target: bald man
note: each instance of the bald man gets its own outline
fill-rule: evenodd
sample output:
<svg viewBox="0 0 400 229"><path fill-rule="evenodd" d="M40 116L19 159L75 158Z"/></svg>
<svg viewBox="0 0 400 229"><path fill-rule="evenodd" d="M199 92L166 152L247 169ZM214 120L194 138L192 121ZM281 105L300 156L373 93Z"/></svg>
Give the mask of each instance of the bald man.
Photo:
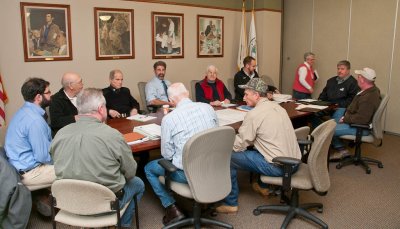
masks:
<svg viewBox="0 0 400 229"><path fill-rule="evenodd" d="M61 82L62 87L57 93L53 95L51 99L50 110L50 115L52 134L54 137L58 130L71 123L73 123L77 120L77 116L78 112L76 106L76 97L78 93L82 90L83 86L82 78L76 73L68 72L63 75Z"/></svg>

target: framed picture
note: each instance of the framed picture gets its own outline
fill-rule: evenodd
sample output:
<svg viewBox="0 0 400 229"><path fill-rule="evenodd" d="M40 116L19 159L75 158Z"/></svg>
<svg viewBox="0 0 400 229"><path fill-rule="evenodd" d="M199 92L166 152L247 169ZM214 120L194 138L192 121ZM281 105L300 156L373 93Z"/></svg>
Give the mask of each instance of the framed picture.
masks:
<svg viewBox="0 0 400 229"><path fill-rule="evenodd" d="M134 59L134 9L123 9L101 8L94 8L95 37L96 53L96 60L125 59Z"/></svg>
<svg viewBox="0 0 400 229"><path fill-rule="evenodd" d="M224 17L201 15L197 15L197 57L223 57L224 43Z"/></svg>
<svg viewBox="0 0 400 229"><path fill-rule="evenodd" d="M152 12L152 58L155 59L180 58L184 58L184 30L183 32L184 24L184 14L167 13L157 12Z"/></svg>
<svg viewBox="0 0 400 229"><path fill-rule="evenodd" d="M24 58L26 62L37 61L49 61L72 60L72 47L70 15L70 5L51 4L31 3L21 2L20 6L22 25L23 42L24 52Z"/></svg>

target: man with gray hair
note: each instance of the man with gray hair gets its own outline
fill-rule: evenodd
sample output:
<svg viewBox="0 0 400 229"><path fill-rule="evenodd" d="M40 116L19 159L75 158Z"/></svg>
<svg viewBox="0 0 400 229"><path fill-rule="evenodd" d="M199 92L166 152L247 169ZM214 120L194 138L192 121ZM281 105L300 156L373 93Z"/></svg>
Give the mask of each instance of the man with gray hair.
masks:
<svg viewBox="0 0 400 229"><path fill-rule="evenodd" d="M207 68L206 75L203 80L197 82L195 87L196 101L199 102L208 103L213 106L220 106L225 103L225 104L229 104L232 99L232 97L230 93L222 81L217 78L218 74L218 69L213 65L209 65Z"/></svg>
<svg viewBox="0 0 400 229"><path fill-rule="evenodd" d="M135 209L134 201L132 201L134 194L140 200L144 192L144 184L142 180L135 176L136 170L136 163L132 155L131 149L125 141L121 133L105 124L107 117L107 113L106 102L101 89L88 88L83 90L78 96L77 100L78 116L77 122L69 125L60 130L51 144L50 151L54 161L55 172L57 179L76 179L89 181L101 184L113 191L119 199L121 208L130 201L131 201L121 219L121 223L123 227L130 227Z"/></svg>
<svg viewBox="0 0 400 229"><path fill-rule="evenodd" d="M313 66L315 62L315 54L311 52L306 52L304 55L304 63L300 64L297 68L295 77L293 85L293 97L297 99L307 99L311 98L311 95L314 91L314 81L318 79L318 75L316 72L313 68Z"/></svg>
<svg viewBox="0 0 400 229"><path fill-rule="evenodd" d="M161 124L161 153L163 157L168 160L172 160L172 163L179 169L171 174L171 179L181 183L187 183L182 164L182 156L184 145L190 137L204 130L218 126L218 120L215 111L210 105L203 103L194 103L189 98L189 93L182 83L173 83L168 89L169 100L176 106L176 109L164 117ZM166 210L163 219L163 224L166 225L180 220L185 217L175 204L175 200L171 194L166 190L164 185L159 181L158 177L165 175L165 170L158 164L158 160L153 160L145 166L145 170L146 176L155 193L160 199L163 206Z"/></svg>
<svg viewBox="0 0 400 229"><path fill-rule="evenodd" d="M62 87L57 93L53 95L51 99L51 103L49 108L52 132L53 136L57 133L57 131L67 125L76 121L78 112L76 106L77 94L82 90L83 86L82 78L76 73L70 72L66 72L62 77L61 81Z"/></svg>
<svg viewBox="0 0 400 229"><path fill-rule="evenodd" d="M234 213L238 211L238 202L239 188L237 180L237 170L244 170L260 174L279 177L283 175L283 169L273 164L272 159L276 157L291 157L300 159L301 155L296 136L290 119L285 109L279 105L265 98L268 86L259 78L253 78L245 85L239 86L245 89L244 98L248 106L254 106L254 109L248 112L235 138L231 160L231 175L232 189L230 193L224 200L222 205L216 208L217 212L222 213ZM255 146L251 149L248 149L249 146ZM297 170L297 167L293 169Z"/></svg>

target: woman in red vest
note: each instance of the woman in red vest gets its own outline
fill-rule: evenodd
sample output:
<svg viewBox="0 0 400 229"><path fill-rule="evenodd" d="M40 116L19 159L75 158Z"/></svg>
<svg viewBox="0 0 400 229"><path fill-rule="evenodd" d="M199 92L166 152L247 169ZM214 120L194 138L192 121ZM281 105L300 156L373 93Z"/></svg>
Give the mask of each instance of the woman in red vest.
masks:
<svg viewBox="0 0 400 229"><path fill-rule="evenodd" d="M315 54L311 52L306 52L304 55L304 60L305 62L301 64L297 67L296 74L293 85L293 98L300 99L310 99L313 92L314 85L314 81L318 79L318 75L317 75L316 71L314 71L313 67L315 60Z"/></svg>
<svg viewBox="0 0 400 229"><path fill-rule="evenodd" d="M214 65L208 66L205 78L197 83L195 87L196 97L196 101L199 102L208 103L213 106L220 106L223 104L229 104L232 97L230 93L222 81L217 78L218 70Z"/></svg>

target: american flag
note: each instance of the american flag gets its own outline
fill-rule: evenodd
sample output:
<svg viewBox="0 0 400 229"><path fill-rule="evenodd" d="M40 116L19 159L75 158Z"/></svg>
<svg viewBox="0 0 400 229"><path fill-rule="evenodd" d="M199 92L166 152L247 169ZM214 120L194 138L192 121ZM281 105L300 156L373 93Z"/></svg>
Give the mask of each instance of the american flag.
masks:
<svg viewBox="0 0 400 229"><path fill-rule="evenodd" d="M0 127L3 127L5 124L5 105L7 102L8 98L3 86L3 84L1 74L0 75Z"/></svg>

